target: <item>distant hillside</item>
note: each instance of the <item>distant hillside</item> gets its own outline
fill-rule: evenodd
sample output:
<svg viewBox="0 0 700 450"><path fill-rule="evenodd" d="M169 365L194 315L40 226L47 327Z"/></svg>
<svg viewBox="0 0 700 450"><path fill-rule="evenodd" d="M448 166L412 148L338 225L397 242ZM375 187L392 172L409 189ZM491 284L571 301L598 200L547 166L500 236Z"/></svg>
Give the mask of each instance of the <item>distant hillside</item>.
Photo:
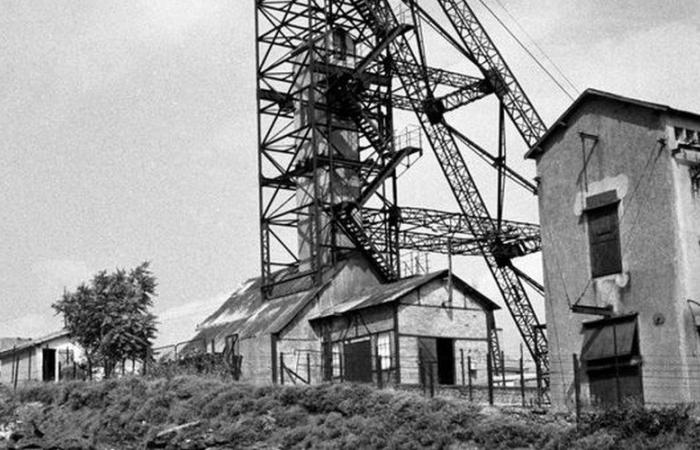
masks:
<svg viewBox="0 0 700 450"><path fill-rule="evenodd" d="M101 382L73 382L62 384L39 384L23 388L14 394L6 388L0 390L0 444L10 448L99 449L165 448L170 449L359 449L376 448L414 449L425 448L440 449L547 448L551 449L674 448L694 448L700 440L700 428L683 407L652 412L631 409L586 417L578 431L571 418L513 409L482 408L463 401L424 398L413 394L348 385L331 385L307 387L252 387L208 378L178 377L171 379L125 379Z"/></svg>

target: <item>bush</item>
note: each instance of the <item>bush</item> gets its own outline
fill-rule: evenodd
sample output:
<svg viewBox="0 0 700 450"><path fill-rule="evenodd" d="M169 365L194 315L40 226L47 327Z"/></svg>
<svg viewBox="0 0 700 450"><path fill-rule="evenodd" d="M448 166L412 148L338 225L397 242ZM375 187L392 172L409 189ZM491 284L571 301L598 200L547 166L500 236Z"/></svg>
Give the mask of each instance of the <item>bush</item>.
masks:
<svg viewBox="0 0 700 450"><path fill-rule="evenodd" d="M578 429L570 418L551 415L535 415L519 409L482 408L460 400L429 399L413 394L358 385L280 386L256 387L224 382L218 377L177 376L169 378L126 378L96 382L73 382L29 385L14 392L0 388L0 429L12 421L23 437L17 446L26 445L84 448L90 447L141 448L161 431L183 423L196 424L183 431L170 433L157 444L167 448L248 447L296 449L301 448L338 449L391 448L412 449L435 448L505 448L520 447L558 449L659 448L693 448L700 439L700 426L693 421L687 408L681 407L651 410L633 406L584 416Z"/></svg>

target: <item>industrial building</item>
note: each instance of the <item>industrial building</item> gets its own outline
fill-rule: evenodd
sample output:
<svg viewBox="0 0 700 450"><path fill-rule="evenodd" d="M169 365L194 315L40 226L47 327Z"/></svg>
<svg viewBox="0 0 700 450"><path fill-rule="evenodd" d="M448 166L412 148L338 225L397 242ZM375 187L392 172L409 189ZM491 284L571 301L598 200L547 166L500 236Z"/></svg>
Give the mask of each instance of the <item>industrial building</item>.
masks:
<svg viewBox="0 0 700 450"><path fill-rule="evenodd" d="M700 339L698 332L700 305L700 165L700 114L589 89L574 102L527 154L537 162L547 321L551 368L551 398L555 408L573 407L576 393L573 357L580 359L581 402L606 405L630 399L650 404L687 403L700 401Z"/></svg>
<svg viewBox="0 0 700 450"><path fill-rule="evenodd" d="M350 258L329 271L321 287L300 287L298 279L283 283L283 277L293 278L294 272L278 272L278 298L266 301L261 294L259 277L246 282L215 312L202 323L189 351L206 346L217 351L230 351L240 358L240 380L258 384L288 381L310 383L329 381L367 382L389 384L419 384L421 374L431 371L435 382L444 385L456 385L461 356L470 357L474 364L474 378L486 381L486 359L489 347L489 335L494 326L493 311L499 307L466 283L444 270L382 284L367 262L358 256Z"/></svg>

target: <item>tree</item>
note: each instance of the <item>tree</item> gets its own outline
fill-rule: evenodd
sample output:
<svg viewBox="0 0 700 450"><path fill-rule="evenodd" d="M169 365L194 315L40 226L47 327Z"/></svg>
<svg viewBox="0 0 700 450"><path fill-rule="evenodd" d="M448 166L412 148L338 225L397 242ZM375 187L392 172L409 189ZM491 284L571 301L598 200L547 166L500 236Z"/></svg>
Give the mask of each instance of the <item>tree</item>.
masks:
<svg viewBox="0 0 700 450"><path fill-rule="evenodd" d="M155 295L156 279L150 271L148 261L128 272L123 269L117 269L112 274L104 270L97 273L89 283L83 283L73 292L65 291L61 299L51 306L58 312L63 315L65 327L73 340L84 348L89 364L101 364L104 368L106 377L109 377L118 362L129 359L139 359L144 361L148 358L156 332L156 317L149 310L153 305L153 299Z"/></svg>

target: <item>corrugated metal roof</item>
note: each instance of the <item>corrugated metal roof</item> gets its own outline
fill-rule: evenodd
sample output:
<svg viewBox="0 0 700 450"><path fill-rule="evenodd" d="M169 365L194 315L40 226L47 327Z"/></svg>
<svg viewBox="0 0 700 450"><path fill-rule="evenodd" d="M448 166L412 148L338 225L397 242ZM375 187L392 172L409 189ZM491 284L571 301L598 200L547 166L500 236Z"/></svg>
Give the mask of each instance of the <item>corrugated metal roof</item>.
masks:
<svg viewBox="0 0 700 450"><path fill-rule="evenodd" d="M260 292L261 278L254 278L247 281L228 298L220 308L204 320L197 328L197 334L192 340L192 347L203 345L199 341L210 342L214 340L218 348L225 340L226 336L237 334L240 339L280 332L286 326L324 289L328 286L344 266L342 264L324 274L325 283L318 288L299 290L310 285L308 278L295 278L296 274L293 270L281 271L275 274L278 280L291 279L288 283L281 284L285 290L277 293L290 292L290 294L264 302ZM430 281L447 276L447 269L428 274L404 279L393 283L378 285L366 288L361 294L321 313L311 320L331 315L341 314L347 311L369 307L396 300ZM485 308L490 310L499 308L496 304L457 277L453 277L456 286L469 294ZM183 351L188 351L186 345Z"/></svg>
<svg viewBox="0 0 700 450"><path fill-rule="evenodd" d="M324 286L312 289L312 279L308 276L300 276L293 268L276 272L273 276L277 283L272 294L274 298L263 302L261 291L261 277L249 279L227 299L221 307L202 322L197 328L197 333L193 340L210 342L214 340L219 346L230 334L238 334L239 339L280 332L304 308ZM327 283L340 271L342 265L328 271L323 275ZM195 342L193 345L202 345ZM183 351L188 350L186 345Z"/></svg>

